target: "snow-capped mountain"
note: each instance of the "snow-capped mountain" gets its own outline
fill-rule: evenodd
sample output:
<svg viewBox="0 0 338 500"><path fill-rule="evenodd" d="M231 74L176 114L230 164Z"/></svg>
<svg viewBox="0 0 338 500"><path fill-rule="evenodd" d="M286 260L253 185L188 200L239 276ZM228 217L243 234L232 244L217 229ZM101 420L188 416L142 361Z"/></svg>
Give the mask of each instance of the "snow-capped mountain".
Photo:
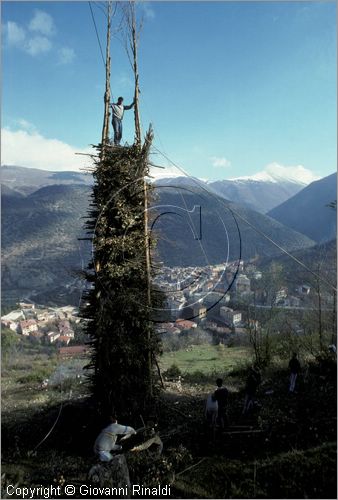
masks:
<svg viewBox="0 0 338 500"><path fill-rule="evenodd" d="M273 208L279 205L297 193L306 186L304 184L288 181L274 179L270 181L268 174L264 179L263 174L261 177L239 178L230 180L210 181L204 181L195 177L183 176L157 178L153 179L155 187L160 188L166 186L197 189L196 187L203 186L211 193L217 194L230 201L236 202L261 213L266 213Z"/></svg>
<svg viewBox="0 0 338 500"><path fill-rule="evenodd" d="M285 166L273 161L265 167L264 170L258 172L250 176L242 176L234 178L230 178L229 180L238 181L248 181L269 182L276 183L280 182L285 183L293 183L305 186L319 179L320 178L310 170L301 165L291 166Z"/></svg>
<svg viewBox="0 0 338 500"><path fill-rule="evenodd" d="M208 181L184 175L180 170L174 167L167 167L164 169L157 169L152 180L156 186L180 186L188 187L205 186L209 191L217 194L231 201L238 203L262 213L266 213L287 200L296 194L310 183L319 179L311 171L300 165L290 167L284 166L275 162L266 166L265 169L250 176L241 176L229 179L212 181Z"/></svg>
<svg viewBox="0 0 338 500"><path fill-rule="evenodd" d="M266 213L273 208L277 206L296 194L305 187L305 184L300 184L293 181L289 181L273 179L268 179L268 175L266 179L260 178L242 178L230 180L215 181L208 184L215 192L231 201L235 201L262 213Z"/></svg>

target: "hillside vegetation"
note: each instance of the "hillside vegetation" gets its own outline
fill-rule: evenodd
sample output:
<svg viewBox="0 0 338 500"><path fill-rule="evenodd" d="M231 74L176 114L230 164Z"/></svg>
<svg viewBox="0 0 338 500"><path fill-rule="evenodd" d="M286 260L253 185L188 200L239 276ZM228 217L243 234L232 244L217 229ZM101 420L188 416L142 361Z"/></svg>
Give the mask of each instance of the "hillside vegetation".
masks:
<svg viewBox="0 0 338 500"><path fill-rule="evenodd" d="M336 498L336 363L331 361L324 364L313 360L303 362L302 378L297 394L288 395L288 373L285 362L270 367L263 372L263 381L257 397L262 409L252 421L241 421L246 374L245 359L239 356L232 369L229 365L217 374L225 375L225 382L230 391L229 416L231 424L253 424L257 432L245 434L224 434L218 431L214 440L204 425L204 407L206 394L214 389L214 374L196 355L195 368L204 374L203 378L192 378L179 384L174 380L165 382L165 390L158 397L152 415L143 415L143 419L155 418L164 443L162 458L156 459L146 452L141 456L125 451L132 481L147 484L171 484L171 498ZM26 485L73 484L77 487L87 483L87 472L95 460L91 450L96 436L105 423L104 416L98 414L96 403L88 394L84 380L75 376L87 360L83 359L65 361L57 360L52 351L42 351L25 343L18 356L6 359L3 365L2 449L3 494L8 484ZM142 424L136 411L131 420L124 422L139 428ZM41 382L47 375L52 383L41 389ZM61 385L58 377L62 365L64 377ZM229 348L229 356L237 353ZM70 371L67 366L79 367Z"/></svg>
<svg viewBox="0 0 338 500"><path fill-rule="evenodd" d="M39 303L62 305L79 303L82 285L78 280L78 273L91 258L91 243L77 239L86 235L83 229L84 220L89 204L90 187L74 184L70 185L55 185L44 187L25 197L6 190L2 196L2 278L3 300L9 304L27 296ZM155 191L154 206L159 217L152 231L158 239L158 259L169 265L208 265L241 258L246 259L257 256L274 256L280 253L278 249L237 217L232 216L231 209L235 210L261 231L290 251L312 247L314 243L308 238L286 227L266 216L201 191L193 192L184 190L180 192L169 188ZM195 206L201 207L201 224L199 224L199 213L189 213ZM195 239L197 229L201 232L199 240ZM170 206L171 214L165 214Z"/></svg>

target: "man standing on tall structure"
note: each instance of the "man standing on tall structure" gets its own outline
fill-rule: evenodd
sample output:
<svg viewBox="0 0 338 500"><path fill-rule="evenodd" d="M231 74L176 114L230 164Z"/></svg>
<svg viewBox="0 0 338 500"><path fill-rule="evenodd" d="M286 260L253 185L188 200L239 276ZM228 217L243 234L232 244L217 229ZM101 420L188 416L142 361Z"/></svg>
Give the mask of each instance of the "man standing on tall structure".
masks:
<svg viewBox="0 0 338 500"><path fill-rule="evenodd" d="M133 101L131 105L127 106L123 105L123 97L119 97L117 103L111 103L112 111L112 123L114 131L114 144L119 145L122 138L122 121L125 110L130 110L134 106L135 102Z"/></svg>

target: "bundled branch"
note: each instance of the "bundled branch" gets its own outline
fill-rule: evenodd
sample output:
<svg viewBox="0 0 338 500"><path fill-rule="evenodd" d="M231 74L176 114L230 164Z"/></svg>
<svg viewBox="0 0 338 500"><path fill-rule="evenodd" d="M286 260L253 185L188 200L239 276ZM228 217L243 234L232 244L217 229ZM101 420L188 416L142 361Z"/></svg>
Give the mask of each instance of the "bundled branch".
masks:
<svg viewBox="0 0 338 500"><path fill-rule="evenodd" d="M86 319L86 332L91 340L92 352L91 361L88 367L93 370L90 376L94 392L105 413L114 411L127 416L135 412L145 411L150 404L156 377L156 357L159 351L159 342L152 323L149 302L156 304L158 294L153 296L150 287L145 248L144 191L144 176L148 169L148 157L151 144L152 134L149 130L144 145L140 148L136 145L120 148L108 148L104 158L96 160L96 168L93 174L95 180L89 217L86 226L88 234L93 237L93 259L87 270L87 279L91 284L91 288L87 293L82 314ZM99 154L102 146L98 146Z"/></svg>

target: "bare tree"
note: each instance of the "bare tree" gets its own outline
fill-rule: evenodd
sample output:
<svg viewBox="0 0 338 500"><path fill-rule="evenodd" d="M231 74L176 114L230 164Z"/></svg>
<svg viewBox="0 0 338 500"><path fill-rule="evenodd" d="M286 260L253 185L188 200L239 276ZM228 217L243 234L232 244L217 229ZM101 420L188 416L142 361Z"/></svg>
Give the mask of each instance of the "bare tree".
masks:
<svg viewBox="0 0 338 500"><path fill-rule="evenodd" d="M135 132L135 143L139 146L141 146L141 127L139 107L139 93L140 95L139 82L138 57L138 47L140 34L143 23L142 19L138 24L136 17L135 1L132 0L123 5L123 11L125 23L125 46L129 61L133 70L134 78L134 110Z"/></svg>
<svg viewBox="0 0 338 500"><path fill-rule="evenodd" d="M93 2L95 6L99 8L103 13L107 22L106 51L104 64L105 66L105 82L104 105L104 113L101 144L102 144L101 154L101 158L105 156L106 147L109 142L109 133L110 113L111 91L110 81L111 73L111 58L110 54L111 36L115 34L119 31L119 27L112 32L112 20L116 13L118 3L109 1L102 5L97 2ZM90 6L94 23L95 23L93 12ZM103 58L102 48L101 50L102 58Z"/></svg>
<svg viewBox="0 0 338 500"><path fill-rule="evenodd" d="M111 94L110 91L110 79L111 67L110 48L111 28L112 6L110 0L107 5L107 30L106 53L106 59L105 63L106 71L106 81L104 99L104 116L102 134L102 154L104 154L104 150L109 140L109 129L110 107Z"/></svg>

